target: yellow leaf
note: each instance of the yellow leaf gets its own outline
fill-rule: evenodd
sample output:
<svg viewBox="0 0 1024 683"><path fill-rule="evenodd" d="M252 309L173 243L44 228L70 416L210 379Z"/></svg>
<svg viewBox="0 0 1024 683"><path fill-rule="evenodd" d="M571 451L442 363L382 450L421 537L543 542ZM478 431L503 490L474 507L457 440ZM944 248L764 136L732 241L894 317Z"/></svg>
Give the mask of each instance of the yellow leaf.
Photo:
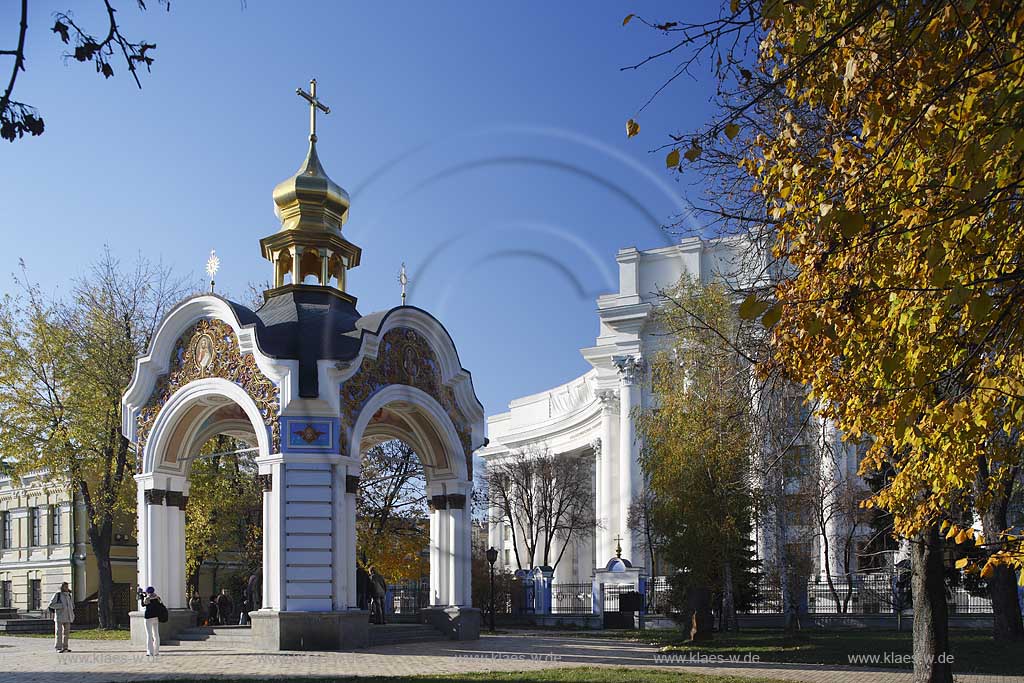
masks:
<svg viewBox="0 0 1024 683"><path fill-rule="evenodd" d="M966 543L970 538L966 530L961 530L956 536L955 541L957 544Z"/></svg>
<svg viewBox="0 0 1024 683"><path fill-rule="evenodd" d="M635 14L631 13L632 14L629 14L624 18L622 22L622 26L625 26L634 18Z"/></svg>
<svg viewBox="0 0 1024 683"><path fill-rule="evenodd" d="M730 12L734 14L738 12L739 8L739 0L730 0Z"/></svg>
<svg viewBox="0 0 1024 683"><path fill-rule="evenodd" d="M702 148L695 143L684 155L687 160L692 162L697 160L702 152Z"/></svg>
<svg viewBox="0 0 1024 683"><path fill-rule="evenodd" d="M666 158L666 168L672 168L678 166L680 162L680 153L678 149L674 149L670 151Z"/></svg>
<svg viewBox="0 0 1024 683"><path fill-rule="evenodd" d="M775 325L780 320L782 311L780 303L772 307L762 316L761 321L763 326L768 329Z"/></svg>
<svg viewBox="0 0 1024 683"><path fill-rule="evenodd" d="M627 121L626 125L627 137L630 138L636 136L640 130L640 125L632 118Z"/></svg>
<svg viewBox="0 0 1024 683"><path fill-rule="evenodd" d="M736 123L730 123L725 126L724 131L726 135L730 140L734 139L739 132L740 128Z"/></svg>
<svg viewBox="0 0 1024 683"><path fill-rule="evenodd" d="M765 302L759 301L755 294L751 294L739 305L738 314L741 319L751 320L762 314L771 305Z"/></svg>
<svg viewBox="0 0 1024 683"><path fill-rule="evenodd" d="M969 558L962 558L956 561L955 566L958 569L962 569L967 566L969 562Z"/></svg>
<svg viewBox="0 0 1024 683"><path fill-rule="evenodd" d="M982 578L987 579L991 577L994 573L995 569L995 565L990 558L990 560L983 567L980 574ZM1024 577L1024 571L1020 574Z"/></svg>

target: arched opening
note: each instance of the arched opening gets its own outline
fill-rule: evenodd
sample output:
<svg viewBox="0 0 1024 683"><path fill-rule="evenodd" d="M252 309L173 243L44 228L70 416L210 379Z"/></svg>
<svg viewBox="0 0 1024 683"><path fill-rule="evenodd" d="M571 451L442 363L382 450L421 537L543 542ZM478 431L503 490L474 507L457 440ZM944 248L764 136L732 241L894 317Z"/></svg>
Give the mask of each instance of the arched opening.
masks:
<svg viewBox="0 0 1024 683"><path fill-rule="evenodd" d="M259 410L240 386L227 380L208 378L192 382L173 394L158 414L143 453L142 473L138 475L139 553L139 585L155 587L169 610L180 610L182 625L210 619L210 596L224 590L232 605L224 620L237 624L242 611L260 609L262 566L263 498L254 459L269 452L269 437Z"/></svg>
<svg viewBox="0 0 1024 683"><path fill-rule="evenodd" d="M367 480L366 494L377 494L390 488L372 482L375 477L404 476L404 492L410 512L397 522L409 526L406 538L408 545L398 547L407 554L422 552L429 568L426 577L411 575L389 577L390 594L385 598L386 618L399 621L414 617L417 611L436 606L470 605L470 514L468 498L471 492L465 456L459 438L449 417L432 397L420 390L404 385L392 385L378 392L361 411L353 434L362 460L361 485ZM418 500L414 487L418 484L423 486L424 495ZM416 559L407 556L409 570L415 571ZM415 544L424 541L422 549L418 551ZM423 466L421 476L416 464Z"/></svg>
<svg viewBox="0 0 1024 683"><path fill-rule="evenodd" d="M382 609L387 621L416 622L421 609L429 605L430 522L425 468L413 447L403 440L391 438L363 448L360 479L356 503L357 602L360 609L370 609L369 598L373 592L370 577L380 574L387 588ZM363 439L365 444L376 439Z"/></svg>

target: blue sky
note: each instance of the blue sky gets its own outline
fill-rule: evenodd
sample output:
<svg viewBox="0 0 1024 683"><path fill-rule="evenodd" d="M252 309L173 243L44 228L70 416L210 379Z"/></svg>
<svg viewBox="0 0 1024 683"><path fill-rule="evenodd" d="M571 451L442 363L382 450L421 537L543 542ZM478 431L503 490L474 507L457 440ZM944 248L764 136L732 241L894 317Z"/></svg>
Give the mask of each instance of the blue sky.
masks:
<svg viewBox="0 0 1024 683"><path fill-rule="evenodd" d="M260 257L258 239L277 230L270 190L297 169L305 154L308 109L293 91L314 76L332 113L319 122L319 154L330 176L353 195L346 237L363 248L363 262L348 278L363 314L399 304L398 268L405 260L413 284L409 302L435 313L451 332L488 414L503 411L510 399L563 383L588 369L577 349L593 344L597 331L594 298L616 287L615 251L622 246L651 248L672 242L661 229L699 191L665 173L662 153L649 153L670 132L697 125L708 115L709 81L684 80L640 117L641 136L627 141L624 124L666 75L667 63L641 72L619 70L668 44L668 39L638 25L620 26L630 11L661 20L714 11L715 3L627 2L566 3L260 2L173 3L169 14L156 6L140 13L131 0L119 1L125 34L157 43L156 63L139 90L117 62L117 77L105 81L87 65L63 61L60 41L50 31L53 11L72 9L80 23L102 30L97 0L30 2L27 71L19 76L15 97L38 107L48 128L42 137L0 144L3 253L0 257L0 291L11 291L10 274L24 257L33 278L58 295L106 245L127 261L140 251L200 280L207 253L214 247L223 262L217 289L239 299L249 283L268 280L271 266ZM0 45L14 46L17 3L0 4Z"/></svg>

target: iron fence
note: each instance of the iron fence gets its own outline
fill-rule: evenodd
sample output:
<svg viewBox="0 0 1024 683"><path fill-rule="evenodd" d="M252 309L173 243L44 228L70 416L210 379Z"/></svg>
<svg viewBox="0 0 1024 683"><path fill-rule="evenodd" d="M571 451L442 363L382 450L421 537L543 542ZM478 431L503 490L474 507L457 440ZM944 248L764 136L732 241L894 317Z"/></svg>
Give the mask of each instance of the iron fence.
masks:
<svg viewBox="0 0 1024 683"><path fill-rule="evenodd" d="M570 615L593 615L593 583L552 583L552 599L551 608L553 614Z"/></svg>
<svg viewBox="0 0 1024 683"><path fill-rule="evenodd" d="M651 578L646 585L646 594L645 598L646 612L653 615L668 615L671 611L671 606L669 601L670 593L670 588L666 577L660 576Z"/></svg>
<svg viewBox="0 0 1024 683"><path fill-rule="evenodd" d="M391 614L400 615L412 615L417 614L423 609L429 606L430 594L429 590L416 585L393 585L388 587L389 599L387 604Z"/></svg>
<svg viewBox="0 0 1024 683"><path fill-rule="evenodd" d="M831 588L825 579L813 579L807 582L805 595L794 595L798 604L802 603L808 614L892 614L912 607L908 572L871 572L833 578ZM992 607L986 584L976 585L946 585L946 596L950 614L973 615L992 614ZM779 578L761 576L756 582L756 595L751 607L742 612L749 614L781 614L786 612Z"/></svg>

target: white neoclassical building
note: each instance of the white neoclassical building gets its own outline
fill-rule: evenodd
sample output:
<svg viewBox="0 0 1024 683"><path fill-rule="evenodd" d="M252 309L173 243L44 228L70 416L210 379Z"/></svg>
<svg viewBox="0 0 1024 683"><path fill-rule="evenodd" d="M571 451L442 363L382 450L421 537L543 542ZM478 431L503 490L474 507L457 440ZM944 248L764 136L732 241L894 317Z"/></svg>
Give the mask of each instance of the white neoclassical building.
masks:
<svg viewBox="0 0 1024 683"><path fill-rule="evenodd" d="M650 571L643 544L627 524L630 507L645 485L639 462L640 447L631 413L635 407L647 408L653 399L643 371L646 359L650 359L667 344L652 315L659 303L659 292L675 285L684 274L704 282L718 281L739 289L749 283L749 255L744 245L731 239L705 240L691 237L671 246L642 251L632 247L618 250L619 290L597 298L598 334L594 345L580 350L592 368L581 376L552 389L510 401L508 412L490 416L487 421L489 444L479 452L485 463L495 462L520 449L584 457L593 463L594 529L571 544L555 571L555 581L586 581L616 555L620 543L622 557ZM518 567L511 547L513 535L503 524L491 523L488 543L499 551L498 565L514 570ZM856 456L852 448L842 443L839 432L819 423L837 451L839 461L831 465L839 476L856 477ZM758 556L768 564L774 560L778 537L768 522L757 522L755 533ZM822 544L806 547L809 531L798 521L787 528L785 543L798 543L813 555L816 570L821 572ZM832 534L840 537L845 527L839 516L831 521ZM838 570L834 550L831 567Z"/></svg>

